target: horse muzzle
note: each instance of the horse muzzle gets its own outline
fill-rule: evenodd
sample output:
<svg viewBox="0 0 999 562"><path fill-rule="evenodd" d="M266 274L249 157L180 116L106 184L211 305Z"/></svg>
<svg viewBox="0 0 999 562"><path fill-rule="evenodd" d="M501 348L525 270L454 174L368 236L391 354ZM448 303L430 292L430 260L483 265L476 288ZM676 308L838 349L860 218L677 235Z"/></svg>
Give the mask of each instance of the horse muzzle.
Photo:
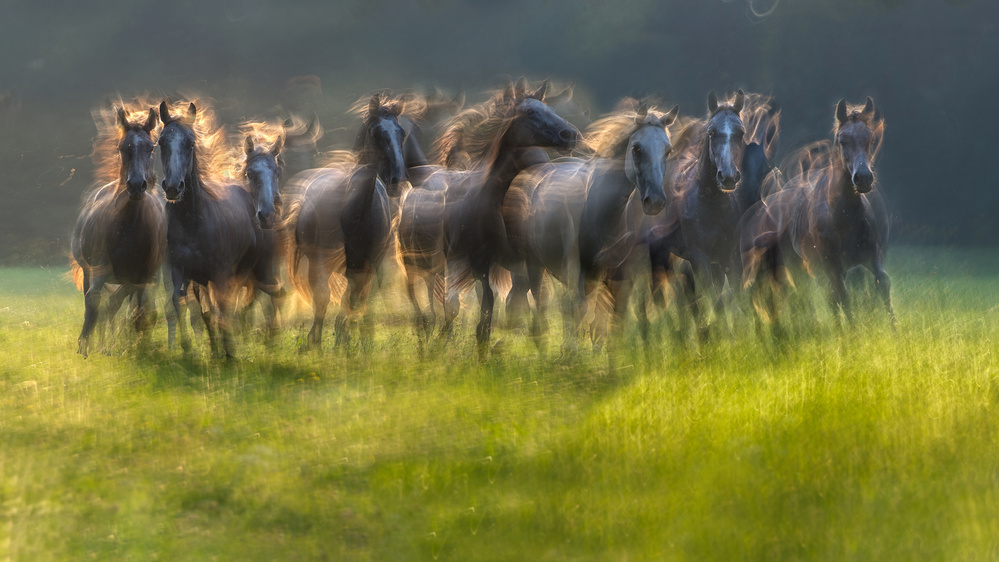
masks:
<svg viewBox="0 0 999 562"><path fill-rule="evenodd" d="M741 178L741 173L737 170L733 173L722 173L720 170L716 175L717 186L724 192L731 192L736 188Z"/></svg>
<svg viewBox="0 0 999 562"><path fill-rule="evenodd" d="M168 201L175 202L182 200L185 190L185 182L181 182L178 184L172 184L168 185L165 179L162 185L165 196Z"/></svg>
<svg viewBox="0 0 999 562"><path fill-rule="evenodd" d="M851 180L854 187L857 192L863 194L870 192L873 189L874 179L873 173L868 170L867 171L855 172L852 176Z"/></svg>

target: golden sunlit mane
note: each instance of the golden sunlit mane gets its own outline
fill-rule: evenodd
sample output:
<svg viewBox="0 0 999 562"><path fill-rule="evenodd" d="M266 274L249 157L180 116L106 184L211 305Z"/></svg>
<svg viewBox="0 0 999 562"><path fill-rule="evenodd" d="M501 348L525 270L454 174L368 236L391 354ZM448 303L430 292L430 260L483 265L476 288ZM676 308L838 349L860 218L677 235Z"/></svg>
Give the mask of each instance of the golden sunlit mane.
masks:
<svg viewBox="0 0 999 562"><path fill-rule="evenodd" d="M255 152L264 151L270 152L279 141L283 146L285 134L287 130L281 121L266 121L248 120L240 123L237 128L239 135L237 140L230 149L230 164L236 164L234 174L239 178L246 163L245 138L250 137L254 143Z"/></svg>
<svg viewBox="0 0 999 562"><path fill-rule="evenodd" d="M617 105L614 112L593 122L585 131L583 144L598 157L610 158L620 156L626 148L630 137L641 127L646 125L635 122L639 114L640 102L632 98L626 98ZM657 119L661 119L666 115L656 107L652 106L648 108L648 115Z"/></svg>
<svg viewBox="0 0 999 562"><path fill-rule="evenodd" d="M498 148L499 140L509 127L515 117L516 101L504 97L503 92L494 92L486 101L461 111L443 123L441 127L442 133L433 146L432 153L441 165L446 165L451 160L458 158L466 160L472 167L491 158Z"/></svg>
<svg viewBox="0 0 999 562"><path fill-rule="evenodd" d="M378 95L381 107L386 108L398 108L402 111L396 115L400 117L405 117L415 121L421 119L428 107L427 97L418 92L410 91L396 93L386 90L382 90L371 95L363 96L353 103L348 110L348 114L360 116L363 122L367 121L369 114L369 107L372 95Z"/></svg>
<svg viewBox="0 0 999 562"><path fill-rule="evenodd" d="M94 165L94 178L98 187L119 180L121 164L118 148L121 137L117 119L117 108L123 108L129 125L140 127L146 123L150 109L156 110L159 102L147 96L126 100L117 98L109 104L94 108L91 112L97 131L93 146L91 157ZM155 143L160 126L157 118L155 127L150 133L151 140ZM153 177L150 186L157 184ZM124 185L118 185L116 189L124 189ZM150 173L154 173L151 166Z"/></svg>
<svg viewBox="0 0 999 562"><path fill-rule="evenodd" d="M204 185L206 194L216 199L220 198L223 185L239 183L238 176L239 165L233 160L233 154L229 147L226 128L218 124L211 99L205 98L193 98L168 101L172 121L179 121L193 129L196 140L196 152L201 179ZM197 109L194 123L190 123L187 116L187 109L192 102Z"/></svg>
<svg viewBox="0 0 999 562"><path fill-rule="evenodd" d="M744 105L740 115L746 131L745 139L747 143L759 139L761 135L765 135L766 131L761 129L769 126L770 122L779 120L780 110L774 110L776 102L771 96L757 93L744 93Z"/></svg>

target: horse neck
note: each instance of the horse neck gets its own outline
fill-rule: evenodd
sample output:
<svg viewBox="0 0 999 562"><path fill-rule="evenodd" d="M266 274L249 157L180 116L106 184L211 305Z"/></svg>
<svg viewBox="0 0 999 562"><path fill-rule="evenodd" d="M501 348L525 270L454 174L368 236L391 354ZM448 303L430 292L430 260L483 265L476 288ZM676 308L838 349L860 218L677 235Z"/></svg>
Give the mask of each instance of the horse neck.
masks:
<svg viewBox="0 0 999 562"><path fill-rule="evenodd" d="M857 192L853 185L848 172L842 163L838 163L833 167L826 186L826 193L836 218L851 221L863 213L863 201L864 195Z"/></svg>
<svg viewBox="0 0 999 562"><path fill-rule="evenodd" d="M584 210L587 219L595 222L587 223L600 226L613 225L623 219L625 210L635 189L634 184L629 180L625 171L623 155L620 160L613 160L598 159L595 163L597 169L592 173L587 189Z"/></svg>
<svg viewBox="0 0 999 562"><path fill-rule="evenodd" d="M197 155L197 153L194 154L191 170L185 178L186 187L184 195L180 201L174 203L169 207L177 207L181 214L189 220L197 220L197 216L200 212L203 206L206 195L205 192L206 188L203 182Z"/></svg>
<svg viewBox="0 0 999 562"><path fill-rule="evenodd" d="M494 204L498 209L514 179L524 168L524 164L519 157L519 149L507 145L502 143L491 160L488 166L482 192L490 204Z"/></svg>

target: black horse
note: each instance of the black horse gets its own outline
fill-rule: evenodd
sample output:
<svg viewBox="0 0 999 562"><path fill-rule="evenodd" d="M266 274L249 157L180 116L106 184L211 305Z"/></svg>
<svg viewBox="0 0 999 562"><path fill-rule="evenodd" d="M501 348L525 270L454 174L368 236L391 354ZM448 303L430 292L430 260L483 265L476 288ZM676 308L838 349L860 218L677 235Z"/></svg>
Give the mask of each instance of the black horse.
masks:
<svg viewBox="0 0 999 562"><path fill-rule="evenodd" d="M466 142L474 164L470 171L452 175L447 186L443 228L446 263L446 291L444 331L448 332L459 308L459 295L464 287L475 281L481 282L480 318L476 330L480 356L485 354L491 334L492 315L495 297L490 282L490 271L494 265L511 269L524 268L526 250L521 242L511 239L511 226L519 228L504 211L504 200L515 177L528 166L537 163L535 158L524 158L525 154L532 154L532 147L550 147L563 151L573 150L579 139L578 130L551 110L544 102L548 82L532 93L526 93L526 83L522 81L516 89L508 87L502 96L492 102L486 119L477 126Z"/></svg>
<svg viewBox="0 0 999 562"><path fill-rule="evenodd" d="M222 338L220 347L212 322L207 322L213 350L232 358L234 351L231 330L233 308L231 290L249 283L256 288L276 294L280 287L272 266L275 244L267 244L262 234L259 211L251 193L236 183L219 184L209 178L220 171L213 169L211 153L220 149L218 145L222 136L218 130L211 130L207 116L199 121L198 108L191 102L185 117L172 117L165 101L160 104L160 118L165 124L158 141L164 173L163 189L167 199L167 244L173 314L180 317L180 297L185 295L189 281L211 290L220 313L214 315L218 320ZM186 350L190 345L181 321L181 341Z"/></svg>
<svg viewBox="0 0 999 562"><path fill-rule="evenodd" d="M404 151L407 135L399 119L404 107L382 105L380 94L371 97L357 137L356 163L309 171L300 175L299 194L291 204L283 228L291 243L289 271L299 293L312 298L314 321L308 336L307 347L320 347L324 322L331 295L331 283L336 292L346 296L336 320L336 343L345 343L349 338L349 323L364 306L375 275L389 247L392 224L390 197L397 198L408 182ZM302 256L308 259L307 284L303 281L300 271Z"/></svg>
<svg viewBox="0 0 999 562"><path fill-rule="evenodd" d="M116 179L96 189L87 199L74 227L71 244L75 277L82 277L80 285L85 294L84 324L78 341L78 352L85 357L89 354L89 339L97 320L102 291L106 283L121 285L116 293L117 304L112 305L112 315L125 295L134 294L137 305L135 328L143 333L148 326L152 308L147 299L147 286L155 282L162 258L166 223L163 201L155 196L147 196L147 189L156 183L153 161L154 144L151 134L157 123L156 111L150 108L143 121L131 121L123 107L114 109L116 125L113 132L102 130L95 153L104 156L104 170L98 170L98 176L116 174Z"/></svg>

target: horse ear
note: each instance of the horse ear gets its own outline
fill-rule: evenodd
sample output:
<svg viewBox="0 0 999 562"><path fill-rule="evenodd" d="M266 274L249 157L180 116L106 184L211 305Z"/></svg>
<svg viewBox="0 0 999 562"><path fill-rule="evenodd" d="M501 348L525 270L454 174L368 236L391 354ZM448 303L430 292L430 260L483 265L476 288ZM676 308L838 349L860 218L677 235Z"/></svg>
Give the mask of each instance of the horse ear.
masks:
<svg viewBox="0 0 999 562"><path fill-rule="evenodd" d="M707 100L707 106L710 113L714 113L718 107L718 103L716 95L713 91L709 93Z"/></svg>
<svg viewBox="0 0 999 562"><path fill-rule="evenodd" d="M740 88L737 92L733 105L733 108L736 113L740 113L744 107L745 97L745 92Z"/></svg>
<svg viewBox="0 0 999 562"><path fill-rule="evenodd" d="M157 122L157 115L155 109L151 108L148 113L146 122L143 126L143 130L148 133L152 131L155 127Z"/></svg>
<svg viewBox="0 0 999 562"><path fill-rule="evenodd" d="M643 124L648 114L648 107L645 102L641 102L636 112L635 118L635 122L638 126Z"/></svg>
<svg viewBox="0 0 999 562"><path fill-rule="evenodd" d="M522 77L517 81L514 92L515 99L523 99L526 95L527 82L526 78Z"/></svg>
<svg viewBox="0 0 999 562"><path fill-rule="evenodd" d="M847 118L847 108L845 99L841 99L838 103L836 109L836 117L839 124L841 125L846 122Z"/></svg>
<svg viewBox="0 0 999 562"><path fill-rule="evenodd" d="M290 129L294 127L294 122L289 116L283 123L283 128L287 130L288 129Z"/></svg>
<svg viewBox="0 0 999 562"><path fill-rule="evenodd" d="M165 100L162 100L159 109L160 119L164 124L164 125L168 124L171 120L169 109Z"/></svg>
<svg viewBox="0 0 999 562"><path fill-rule="evenodd" d="M463 107L465 103L466 95L464 89L460 88L455 95L452 101L456 106L457 110Z"/></svg>
<svg viewBox="0 0 999 562"><path fill-rule="evenodd" d="M270 151L271 155L275 158L278 158L283 148L284 140L284 136L282 135L277 137Z"/></svg>
<svg viewBox="0 0 999 562"><path fill-rule="evenodd" d="M188 107L187 112L187 118L191 123L195 122L197 114L197 109L195 103L191 102Z"/></svg>
<svg viewBox="0 0 999 562"><path fill-rule="evenodd" d="M549 86L549 81L547 78L540 87L533 93L529 96L540 101L544 101L547 90Z"/></svg>
<svg viewBox="0 0 999 562"><path fill-rule="evenodd" d="M865 119L868 120L873 116L875 111L875 107L873 99L869 96L868 96L864 107L862 111L862 114Z"/></svg>
<svg viewBox="0 0 999 562"><path fill-rule="evenodd" d="M369 118L373 118L377 117L378 113L381 103L379 94L374 94L371 98L369 102L368 110L368 114Z"/></svg>
<svg viewBox="0 0 999 562"><path fill-rule="evenodd" d="M128 128L128 123L126 115L122 107L115 107L116 119L116 123L118 128L121 133Z"/></svg>
<svg viewBox="0 0 999 562"><path fill-rule="evenodd" d="M503 94L503 102L509 102L513 100L515 96L515 92L512 85L508 84L504 89Z"/></svg>
<svg viewBox="0 0 999 562"><path fill-rule="evenodd" d="M405 109L405 101L398 101L388 108L390 111L397 116L402 115Z"/></svg>
<svg viewBox="0 0 999 562"><path fill-rule="evenodd" d="M678 105L675 105L661 118L661 122L664 128L674 123L678 115Z"/></svg>
<svg viewBox="0 0 999 562"><path fill-rule="evenodd" d="M244 152L248 158L253 152L255 147L253 140L251 136L247 135L244 141Z"/></svg>

